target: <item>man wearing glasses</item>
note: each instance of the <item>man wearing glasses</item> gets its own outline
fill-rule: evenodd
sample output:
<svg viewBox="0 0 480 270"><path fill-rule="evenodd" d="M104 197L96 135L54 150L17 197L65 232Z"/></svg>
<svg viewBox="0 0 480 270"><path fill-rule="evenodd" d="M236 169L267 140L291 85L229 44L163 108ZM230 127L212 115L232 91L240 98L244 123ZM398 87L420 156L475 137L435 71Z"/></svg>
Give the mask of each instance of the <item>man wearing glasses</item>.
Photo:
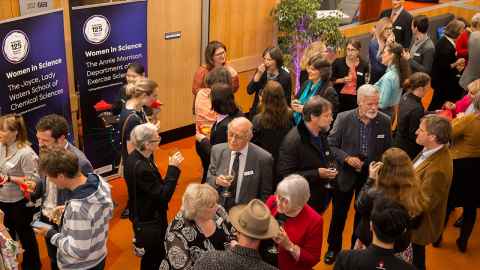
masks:
<svg viewBox="0 0 480 270"><path fill-rule="evenodd" d="M207 182L219 191L221 199L221 203L227 210L238 204L245 204L256 198L265 201L267 197L273 193L273 159L271 154L249 141L253 138L252 124L246 117L238 117L231 121L228 126L228 139L227 143L216 144L212 147L211 154L211 160L207 176Z"/></svg>

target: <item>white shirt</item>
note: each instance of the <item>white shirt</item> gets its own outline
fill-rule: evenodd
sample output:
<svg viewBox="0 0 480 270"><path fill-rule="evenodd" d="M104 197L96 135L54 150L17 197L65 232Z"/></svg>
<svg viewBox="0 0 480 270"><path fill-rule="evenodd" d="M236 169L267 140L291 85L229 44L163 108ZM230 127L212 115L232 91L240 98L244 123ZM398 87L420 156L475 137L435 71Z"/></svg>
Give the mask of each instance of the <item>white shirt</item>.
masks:
<svg viewBox="0 0 480 270"><path fill-rule="evenodd" d="M426 149L422 150L421 154L417 160L415 161L414 165L413 165L415 169L424 161L435 153L441 149L444 145L443 144L439 146L438 147L433 149L427 150Z"/></svg>
<svg viewBox="0 0 480 270"><path fill-rule="evenodd" d="M241 153L239 157L239 168L237 180L236 190L235 199L235 203L238 203L240 193L241 185L243 180L243 176L246 163L246 161L248 150L248 143L243 149L239 151ZM231 153L231 157L229 165L229 172L231 172L233 164L237 151L232 151Z"/></svg>

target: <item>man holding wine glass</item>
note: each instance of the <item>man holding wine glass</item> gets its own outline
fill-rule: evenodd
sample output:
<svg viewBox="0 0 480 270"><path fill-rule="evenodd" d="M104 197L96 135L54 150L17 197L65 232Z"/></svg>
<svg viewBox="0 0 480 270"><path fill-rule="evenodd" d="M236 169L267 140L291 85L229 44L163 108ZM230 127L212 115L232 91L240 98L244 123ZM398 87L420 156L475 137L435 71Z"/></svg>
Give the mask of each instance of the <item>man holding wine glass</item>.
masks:
<svg viewBox="0 0 480 270"><path fill-rule="evenodd" d="M273 193L272 189L273 175L273 159L271 154L249 141L253 138L252 124L246 117L238 117L231 121L228 126L228 139L227 143L216 144L212 147L210 164L207 176L207 182L219 191L221 199L221 203L227 210L238 204L246 204L251 200L256 198L265 201L269 195Z"/></svg>
<svg viewBox="0 0 480 270"><path fill-rule="evenodd" d="M327 137L328 131L333 120L332 111L332 104L325 98L318 96L313 96L307 101L303 107L303 118L298 125L289 131L283 141L279 151L279 157L277 163L277 175L283 178L292 174L298 174L306 178L309 184L311 195L308 204L320 214L326 210L331 197L328 188L334 188L330 181L334 182L337 175L335 161L333 153L328 146Z"/></svg>
<svg viewBox="0 0 480 270"><path fill-rule="evenodd" d="M337 187L334 192L333 197L333 210L332 221L330 224L328 240L329 247L324 259L326 264L331 264L335 261L335 257L342 248L342 235L353 195L357 196L366 180L368 175L368 164L372 161L378 161L385 150L389 148L391 144L390 117L378 111L379 101L379 91L374 85L366 84L358 88L357 97L358 108L343 112L338 115L333 127L328 138L329 144L339 165L339 171L336 183ZM357 225L360 217L356 212L354 220L354 229ZM352 234L352 248L355 241Z"/></svg>

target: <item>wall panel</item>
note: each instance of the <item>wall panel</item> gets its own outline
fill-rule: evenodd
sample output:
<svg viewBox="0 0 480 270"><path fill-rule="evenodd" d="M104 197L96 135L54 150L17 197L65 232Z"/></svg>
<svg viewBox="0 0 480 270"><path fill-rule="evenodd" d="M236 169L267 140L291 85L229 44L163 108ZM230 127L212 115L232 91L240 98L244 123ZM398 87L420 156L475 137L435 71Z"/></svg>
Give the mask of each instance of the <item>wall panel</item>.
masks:
<svg viewBox="0 0 480 270"><path fill-rule="evenodd" d="M201 1L181 0L163 0L161 1L148 1L148 59L149 77L158 82L160 86L159 97L161 101L165 104L160 115L160 119L162 122L162 131L169 130L189 125L193 123L192 111L193 97L191 90L192 82L194 73L200 64L201 20ZM181 39L165 40L164 37L165 32L172 32L175 31L181 31Z"/></svg>

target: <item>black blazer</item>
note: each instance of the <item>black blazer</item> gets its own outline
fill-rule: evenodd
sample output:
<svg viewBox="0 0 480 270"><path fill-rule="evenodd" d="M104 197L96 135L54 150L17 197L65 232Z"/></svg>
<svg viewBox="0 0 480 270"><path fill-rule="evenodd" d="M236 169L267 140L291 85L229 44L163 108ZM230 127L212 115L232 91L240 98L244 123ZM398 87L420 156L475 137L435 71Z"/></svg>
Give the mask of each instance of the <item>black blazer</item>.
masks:
<svg viewBox="0 0 480 270"><path fill-rule="evenodd" d="M403 47L408 49L410 46L412 38L412 32L411 28L413 17L404 7L397 19L393 24L393 30L395 37L396 42L401 44ZM392 9L388 9L381 13L380 18L386 17L390 17L392 13Z"/></svg>
<svg viewBox="0 0 480 270"><path fill-rule="evenodd" d="M374 245L370 245L366 250L349 250L340 252L335 262L334 270L353 270L376 269L401 270L414 270L417 268L412 265L397 257L393 249L384 249Z"/></svg>
<svg viewBox="0 0 480 270"><path fill-rule="evenodd" d="M337 79L347 77L349 72L349 68L346 62L346 57L342 57L335 60L332 65L332 79L333 84ZM361 86L366 83L365 81L365 77L369 71L369 67L367 62L360 58L359 64L356 68L357 75L356 86L357 84L357 89ZM335 89L339 94L345 84L341 83L342 84L334 84Z"/></svg>
<svg viewBox="0 0 480 270"><path fill-rule="evenodd" d="M280 147L277 165L277 176L281 179L291 174L298 174L304 176L309 183L311 194L309 205L313 207L317 212L321 213L325 211L327 206L325 200L327 197L327 192L323 186L325 179L321 179L319 175L318 168L326 168L328 164L334 157L332 152L329 147L326 134L321 134L321 147L314 143L312 136L302 120L297 126L291 129L285 137Z"/></svg>
<svg viewBox="0 0 480 270"><path fill-rule="evenodd" d="M254 118L252 117L257 113L258 109L259 100L259 96L261 92L265 86L267 82L267 72L264 72L262 76L258 82L254 82L253 78L249 83L247 87L247 93L250 95L255 94L254 99L250 111L250 117ZM280 83L284 91L284 94L288 105L290 105L291 101L292 87L292 83L290 74L285 70L283 68L279 68L279 74L274 80Z"/></svg>
<svg viewBox="0 0 480 270"><path fill-rule="evenodd" d="M363 175L356 173L354 169L345 162L346 156L359 156L360 152L360 121L358 118L358 109L351 110L339 113L328 138L329 144L335 156L340 167L339 173L337 177L337 182L340 190L344 192L350 191L358 181L364 181L368 172L368 166L371 161L376 161L380 160L381 156L391 145L391 119L385 114L379 111L376 118L370 122L371 128L371 133L368 139L368 155L364 161L364 165L362 170Z"/></svg>
<svg viewBox="0 0 480 270"><path fill-rule="evenodd" d="M331 81L324 81L321 88L318 91L316 95L318 95L326 99L331 102L332 106L332 110L335 116L339 108L339 97L336 91L332 86ZM304 91L306 91L306 87L309 80L305 81L307 82L304 82L300 89L300 90L294 98L299 99Z"/></svg>
<svg viewBox="0 0 480 270"><path fill-rule="evenodd" d="M175 190L180 173L180 171L177 167L169 166L166 173L165 179L163 179L154 162L141 154L138 150L134 150L128 157L125 162L124 175L127 183L129 200L129 209L131 214L130 219L138 218L139 221L146 221L159 220L165 223L165 231L168 224L167 219L167 214L168 204Z"/></svg>
<svg viewBox="0 0 480 270"><path fill-rule="evenodd" d="M446 101L450 101L454 102L461 98L464 92L459 84L460 74L456 68L451 68L451 66L457 59L455 46L444 36L436 43L432 72L432 86L434 90L433 98L429 108L432 111L441 108Z"/></svg>
<svg viewBox="0 0 480 270"><path fill-rule="evenodd" d="M425 111L420 98L410 93L406 93L400 100L398 118L398 127L396 131L393 145L404 150L409 156L412 160L416 157L423 147L416 143L416 135L415 133L419 126L421 118L425 115Z"/></svg>

